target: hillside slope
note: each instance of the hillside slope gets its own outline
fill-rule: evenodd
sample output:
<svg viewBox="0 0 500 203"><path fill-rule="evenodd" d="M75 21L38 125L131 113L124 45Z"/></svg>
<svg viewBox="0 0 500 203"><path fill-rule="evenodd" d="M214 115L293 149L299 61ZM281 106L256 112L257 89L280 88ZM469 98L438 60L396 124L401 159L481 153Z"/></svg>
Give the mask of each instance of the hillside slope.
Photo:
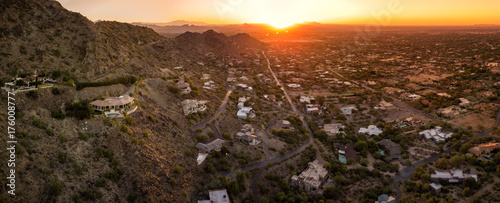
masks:
<svg viewBox="0 0 500 203"><path fill-rule="evenodd" d="M134 75L141 79L133 86L118 85L88 88L78 91L71 85L57 85L57 92L50 88L37 90L34 95L21 92L16 94L16 135L18 141L16 159L17 183L16 196L6 196L5 186L0 189L0 199L9 202L97 202L164 202L168 200L185 203L202 177L197 173L193 134L189 129L191 122L183 113L179 103L185 98L175 94L168 88L172 81L161 79L165 74L162 70L181 65L185 67L185 74L196 76L193 85L201 83L197 79L202 72L221 73L210 64L198 66L197 61L235 60L240 59L244 52L231 37L211 31L203 33L187 33L181 37L171 39L158 35L152 29L123 23L106 21L94 23L78 13L67 11L58 2L50 0L1 0L0 8L0 83L21 75L34 74L51 76L55 70L60 70L63 76L73 79L77 82L98 81L125 75ZM69 116L72 110L67 108L107 96L119 96L130 90L138 103L139 109L127 119L109 119L99 115L82 120ZM1 91L0 130L6 131L6 93ZM209 92L205 95L199 95L194 99L219 101L218 92ZM0 136L0 147L7 148L7 136ZM8 168L0 166L0 176L8 177ZM65 112L67 117L55 118L54 112ZM212 74L215 81L226 81L221 75ZM0 160L8 160L8 154L1 153ZM215 109L216 102L211 102L208 108ZM60 76L55 78L58 82L65 83ZM0 184L6 184L6 178L0 180ZM203 119L197 115L196 120Z"/></svg>

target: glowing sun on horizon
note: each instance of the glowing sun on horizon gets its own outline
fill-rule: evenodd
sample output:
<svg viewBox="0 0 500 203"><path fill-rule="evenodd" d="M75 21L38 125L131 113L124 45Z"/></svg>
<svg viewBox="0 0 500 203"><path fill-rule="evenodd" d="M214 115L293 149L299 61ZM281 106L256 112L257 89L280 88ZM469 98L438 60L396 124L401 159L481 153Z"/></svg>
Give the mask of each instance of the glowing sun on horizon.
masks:
<svg viewBox="0 0 500 203"><path fill-rule="evenodd" d="M316 0L308 1L303 1L293 0L290 2L285 3L281 2L269 2L260 0L259 3L260 3L259 7L256 12L255 19L251 20L253 21L267 24L277 29L281 29L289 27L309 20L311 12L313 7L316 3Z"/></svg>

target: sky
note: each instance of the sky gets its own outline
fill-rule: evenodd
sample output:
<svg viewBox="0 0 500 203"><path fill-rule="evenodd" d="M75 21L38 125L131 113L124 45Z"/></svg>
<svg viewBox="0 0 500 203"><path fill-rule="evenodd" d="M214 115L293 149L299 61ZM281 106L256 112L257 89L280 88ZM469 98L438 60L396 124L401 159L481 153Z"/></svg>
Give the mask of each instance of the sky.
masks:
<svg viewBox="0 0 500 203"><path fill-rule="evenodd" d="M470 0L139 0L58 0L65 8L82 14L92 20L113 20L123 22L142 22L163 23L178 20L183 20L216 24L264 23L281 28L297 23L306 22L312 22L340 24L372 24L395 25L463 25L486 24L500 24L500 0L482 0L478 1Z"/></svg>

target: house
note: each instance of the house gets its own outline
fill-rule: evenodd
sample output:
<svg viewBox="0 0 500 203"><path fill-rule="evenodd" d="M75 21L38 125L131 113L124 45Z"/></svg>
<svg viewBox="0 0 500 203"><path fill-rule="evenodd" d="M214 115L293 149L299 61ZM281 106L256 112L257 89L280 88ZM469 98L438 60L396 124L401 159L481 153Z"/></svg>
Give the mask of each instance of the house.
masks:
<svg viewBox="0 0 500 203"><path fill-rule="evenodd" d="M375 107L374 107L375 109L388 110L393 110L397 108L392 104L393 103L387 102L384 100L383 100Z"/></svg>
<svg viewBox="0 0 500 203"><path fill-rule="evenodd" d="M340 112L341 110L342 114L346 115L350 115L352 114L352 110L357 110L357 108L355 107L342 107L341 109L340 107Z"/></svg>
<svg viewBox="0 0 500 203"><path fill-rule="evenodd" d="M175 70L180 70L184 68L182 66L178 66L173 68Z"/></svg>
<svg viewBox="0 0 500 203"><path fill-rule="evenodd" d="M390 94L398 93L403 92L403 90L398 88L390 87L385 87L383 88L382 88L385 93Z"/></svg>
<svg viewBox="0 0 500 203"><path fill-rule="evenodd" d="M345 158L343 164L348 159L354 159L359 160L360 158L357 152L354 148L354 144L353 143L349 143L345 145L343 145L339 143L335 143L334 146L338 151L341 157L343 156ZM342 163L342 160L341 161Z"/></svg>
<svg viewBox="0 0 500 203"><path fill-rule="evenodd" d="M439 193L441 191L442 185L438 183L431 183L430 186L432 190L432 192L437 193Z"/></svg>
<svg viewBox="0 0 500 203"><path fill-rule="evenodd" d="M341 128L342 130L345 126L343 124L339 123L335 123L331 124L325 124L324 126L324 130L327 134L329 136L333 136L337 135L340 131Z"/></svg>
<svg viewBox="0 0 500 203"><path fill-rule="evenodd" d="M209 80L210 79L210 75L208 74L202 74L202 77L199 79L204 80Z"/></svg>
<svg viewBox="0 0 500 203"><path fill-rule="evenodd" d="M292 175L290 184L295 187L298 187L305 190L308 194L322 194L322 187L324 183L328 180L328 171L324 168L322 164L319 164L318 160L308 163L308 168L298 175Z"/></svg>
<svg viewBox="0 0 500 203"><path fill-rule="evenodd" d="M375 125L369 125L367 128L363 128L363 127L359 129L358 133L365 133L369 135L378 135L382 133L384 131L380 129Z"/></svg>
<svg viewBox="0 0 500 203"><path fill-rule="evenodd" d="M437 113L441 114L443 116L448 118L452 118L458 116L463 113L467 112L467 110L465 109L463 109L458 106L453 105L445 108L439 108L437 111Z"/></svg>
<svg viewBox="0 0 500 203"><path fill-rule="evenodd" d="M272 94L270 95L264 94L263 96L264 98L269 100L276 101L276 96Z"/></svg>
<svg viewBox="0 0 500 203"><path fill-rule="evenodd" d="M205 82L203 86L204 89L206 89L210 90L215 89L214 81L207 81L209 82Z"/></svg>
<svg viewBox="0 0 500 203"><path fill-rule="evenodd" d="M246 117L254 118L255 116L255 114L252 108L253 107L242 107L238 110L237 115L238 117L244 119L248 118Z"/></svg>
<svg viewBox="0 0 500 203"><path fill-rule="evenodd" d="M471 177L475 179L477 181L478 176L476 175L478 174L472 174L464 173L463 170L457 169L451 169L453 170L445 171L437 171L437 170L432 174L431 175L431 180L436 181L442 180L447 181L449 182L447 183L458 183L462 181L466 178Z"/></svg>
<svg viewBox="0 0 500 203"><path fill-rule="evenodd" d="M184 100L181 104L183 109L183 111L185 114L186 115L200 111L205 111L207 107L206 104L209 101L202 101L187 99L188 100Z"/></svg>
<svg viewBox="0 0 500 203"><path fill-rule="evenodd" d="M215 151L219 151L222 147L225 142L224 140L218 138L206 144L202 143L201 142L196 144L195 147L196 148L203 152L209 153L214 150Z"/></svg>
<svg viewBox="0 0 500 203"><path fill-rule="evenodd" d="M238 89L240 89L248 91L252 91L253 89L254 88L250 87L246 84L237 84L236 87Z"/></svg>
<svg viewBox="0 0 500 203"><path fill-rule="evenodd" d="M452 96L447 93L437 93L438 96L444 97L448 97L448 98Z"/></svg>
<svg viewBox="0 0 500 203"><path fill-rule="evenodd" d="M401 159L401 146L398 144L389 139L384 139L380 141L379 140L378 144L384 146L384 148L390 153L386 153L390 156L386 157L390 160L397 160Z"/></svg>
<svg viewBox="0 0 500 203"><path fill-rule="evenodd" d="M236 132L235 140L239 140L250 145L256 145L260 143L260 142L261 141L257 140L257 136L255 135L255 131L251 124L245 124L242 128L237 134Z"/></svg>
<svg viewBox="0 0 500 203"><path fill-rule="evenodd" d="M313 101L314 99L314 97L306 96L300 96L299 101L301 103L305 103L310 104L312 99Z"/></svg>
<svg viewBox="0 0 500 203"><path fill-rule="evenodd" d="M190 88L190 84L185 82L183 77L182 79L181 77L181 79L177 84L176 82L175 87L181 89L181 94L188 94L193 90Z"/></svg>
<svg viewBox="0 0 500 203"><path fill-rule="evenodd" d="M243 103L250 99L250 97L245 97L243 96L238 98L238 102L243 102Z"/></svg>
<svg viewBox="0 0 500 203"><path fill-rule="evenodd" d="M401 98L405 100L414 101L420 99L421 97L420 95L407 93L404 93L400 95Z"/></svg>
<svg viewBox="0 0 500 203"><path fill-rule="evenodd" d="M230 203L229 197L226 189L221 189L217 190L209 190L209 200L198 200L198 203Z"/></svg>
<svg viewBox="0 0 500 203"><path fill-rule="evenodd" d="M415 117L409 116L411 117L404 118L400 118L395 121L398 125L405 125L413 127L416 127L420 126L425 125L427 124L422 120Z"/></svg>
<svg viewBox="0 0 500 203"><path fill-rule="evenodd" d="M471 102L468 100L464 98L460 98L458 99L462 102L458 105L460 106L464 106L463 107L469 106Z"/></svg>
<svg viewBox="0 0 500 203"><path fill-rule="evenodd" d="M127 95L123 96L115 97L108 97L103 100L96 100L90 103L94 108L95 110L103 112L106 111L112 111L110 110L117 111L123 111L126 107L130 107L132 104L134 100L134 98Z"/></svg>
<svg viewBox="0 0 500 203"><path fill-rule="evenodd" d="M497 62L489 62L491 63L487 63L485 64L489 67L498 67L499 65L499 63Z"/></svg>
<svg viewBox="0 0 500 203"><path fill-rule="evenodd" d="M291 121L285 120L279 120L275 122L271 128L273 129L280 130L278 129L289 130L294 130L294 128L290 122Z"/></svg>
<svg viewBox="0 0 500 203"><path fill-rule="evenodd" d="M470 148L468 151L476 156L480 156L484 154L490 154L491 152L492 151L498 148L500 148L500 143L489 143L485 144L481 144L477 146Z"/></svg>
<svg viewBox="0 0 500 203"><path fill-rule="evenodd" d="M427 139L431 139L436 143L437 143L442 140L445 141L450 138L453 133L446 133L442 132L442 127L438 126L434 127L436 128L426 130L419 132L419 135L424 138Z"/></svg>
<svg viewBox="0 0 500 203"><path fill-rule="evenodd" d="M321 113L321 106L318 104L307 104L306 106L305 104L305 109L306 113Z"/></svg>
<svg viewBox="0 0 500 203"><path fill-rule="evenodd" d="M395 198L391 196L388 196L387 194L383 194L379 196L377 201L374 202L377 203L395 203L397 202Z"/></svg>
<svg viewBox="0 0 500 203"><path fill-rule="evenodd" d="M299 88L302 86L299 84L288 84L288 87L291 88Z"/></svg>

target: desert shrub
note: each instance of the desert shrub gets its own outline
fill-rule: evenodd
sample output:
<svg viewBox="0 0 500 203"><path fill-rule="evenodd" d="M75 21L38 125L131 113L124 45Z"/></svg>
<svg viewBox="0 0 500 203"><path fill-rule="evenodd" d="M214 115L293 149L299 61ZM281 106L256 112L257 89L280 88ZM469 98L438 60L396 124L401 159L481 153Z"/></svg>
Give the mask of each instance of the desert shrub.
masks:
<svg viewBox="0 0 500 203"><path fill-rule="evenodd" d="M173 171L173 172L177 174L181 174L183 170L183 168L181 166L178 165L174 166Z"/></svg>
<svg viewBox="0 0 500 203"><path fill-rule="evenodd" d="M35 100L39 98L39 96L40 96L38 91L32 90L30 91L28 91L27 96L30 98Z"/></svg>
<svg viewBox="0 0 500 203"><path fill-rule="evenodd" d="M106 185L106 178L102 177L101 177L97 179L95 183L96 186L99 187L105 187Z"/></svg>
<svg viewBox="0 0 500 203"><path fill-rule="evenodd" d="M57 88L52 88L51 92L52 92L53 95L60 95L61 93L61 91Z"/></svg>
<svg viewBox="0 0 500 203"><path fill-rule="evenodd" d="M85 119L89 119L91 118L93 113L94 113L94 109L90 104L89 100L81 101L76 100L74 101L66 104L66 115L69 116L77 118L81 120Z"/></svg>
<svg viewBox="0 0 500 203"><path fill-rule="evenodd" d="M62 192L62 185L60 183L56 182L57 183L53 183L50 188L49 193L52 196L59 196Z"/></svg>
<svg viewBox="0 0 500 203"><path fill-rule="evenodd" d="M51 110L51 117L53 117L53 118L62 120L63 119L66 117L66 114L59 109L55 109Z"/></svg>

